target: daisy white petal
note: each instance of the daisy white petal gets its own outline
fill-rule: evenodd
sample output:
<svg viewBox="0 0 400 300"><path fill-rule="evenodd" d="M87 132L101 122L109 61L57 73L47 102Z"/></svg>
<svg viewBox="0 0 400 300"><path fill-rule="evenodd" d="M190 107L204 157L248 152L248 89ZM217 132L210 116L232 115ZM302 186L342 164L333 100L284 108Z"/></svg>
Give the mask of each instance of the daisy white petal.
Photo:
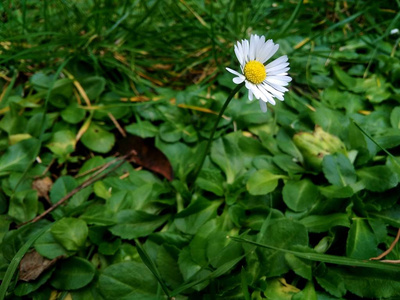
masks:
<svg viewBox="0 0 400 300"><path fill-rule="evenodd" d="M267 113L267 106L266 102L265 102L261 100L259 100L260 107L261 111L265 113L266 111Z"/></svg>
<svg viewBox="0 0 400 300"><path fill-rule="evenodd" d="M226 70L235 75L240 76L244 76L238 72L227 67L226 66Z"/></svg>
<svg viewBox="0 0 400 300"><path fill-rule="evenodd" d="M245 82L245 78L242 74L242 76L233 78L233 81L235 84L239 84L243 82L244 80Z"/></svg>
<svg viewBox="0 0 400 300"><path fill-rule="evenodd" d="M248 98L251 102L255 98L259 100L262 111L267 111L267 107L266 103L276 104L275 98L281 101L284 101L284 93L288 91L286 87L292 79L287 73L290 69L288 59L286 55L280 57L265 65L265 63L279 50L279 45L270 40L266 40L264 36L251 35L249 40L244 40L238 41L234 47L234 51L240 65L241 73L226 67L229 72L235 75L233 82L237 84L245 83L245 85L248 90Z"/></svg>
<svg viewBox="0 0 400 300"><path fill-rule="evenodd" d="M288 59L286 55L284 56L282 56L276 59L270 63L266 65L267 68L271 68L276 66L282 63L285 63Z"/></svg>

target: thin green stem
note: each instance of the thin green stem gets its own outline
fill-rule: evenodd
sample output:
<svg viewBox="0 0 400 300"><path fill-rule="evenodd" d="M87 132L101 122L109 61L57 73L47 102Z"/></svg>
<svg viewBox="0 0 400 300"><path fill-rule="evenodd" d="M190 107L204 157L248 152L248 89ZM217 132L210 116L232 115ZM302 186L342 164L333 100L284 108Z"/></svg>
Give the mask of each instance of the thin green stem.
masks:
<svg viewBox="0 0 400 300"><path fill-rule="evenodd" d="M209 138L205 149L200 160L200 162L198 165L192 178L192 184L194 184L197 178L204 163L206 157L209 152L214 136L220 120L230 102L238 91L244 86L244 82L236 86L236 88L232 90L232 91L225 102L220 112L214 125L213 129Z"/></svg>

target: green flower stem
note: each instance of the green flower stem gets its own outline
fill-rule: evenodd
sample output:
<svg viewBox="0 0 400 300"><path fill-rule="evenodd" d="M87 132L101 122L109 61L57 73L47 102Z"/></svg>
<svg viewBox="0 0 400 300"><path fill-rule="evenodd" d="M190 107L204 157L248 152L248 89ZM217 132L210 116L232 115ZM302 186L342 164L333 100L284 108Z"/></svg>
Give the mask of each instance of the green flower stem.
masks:
<svg viewBox="0 0 400 300"><path fill-rule="evenodd" d="M243 87L245 83L244 82L236 86L236 88L232 90L232 91L225 102L220 112L214 125L213 129L209 138L204 152L203 153L199 163L192 178L192 185L194 184L199 174L204 163L206 157L209 152L214 136L216 130L218 126L220 120L230 102L238 91Z"/></svg>

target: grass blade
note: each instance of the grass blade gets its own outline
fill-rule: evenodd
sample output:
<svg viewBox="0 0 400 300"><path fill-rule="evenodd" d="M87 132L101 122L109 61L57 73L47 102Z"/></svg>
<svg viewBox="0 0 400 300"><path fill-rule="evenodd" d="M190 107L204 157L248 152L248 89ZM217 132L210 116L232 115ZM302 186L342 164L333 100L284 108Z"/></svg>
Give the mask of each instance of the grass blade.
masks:
<svg viewBox="0 0 400 300"><path fill-rule="evenodd" d="M158 270L154 263L151 259L150 257L137 239L135 239L136 246L138 253L141 258L143 262L153 274L156 278L160 284L164 292L167 296L169 298L171 297L169 293L169 291L162 278L161 275Z"/></svg>
<svg viewBox="0 0 400 300"><path fill-rule="evenodd" d="M292 254L298 257L314 261L329 263L340 265L350 266L355 267L361 267L377 269L389 271L395 271L400 272L400 266L391 264L383 263L375 261L363 260L351 258L332 255L307 252L303 252L292 250L284 249L251 241L247 239L236 237L230 237L233 241L249 244L268 249L271 249L283 252Z"/></svg>

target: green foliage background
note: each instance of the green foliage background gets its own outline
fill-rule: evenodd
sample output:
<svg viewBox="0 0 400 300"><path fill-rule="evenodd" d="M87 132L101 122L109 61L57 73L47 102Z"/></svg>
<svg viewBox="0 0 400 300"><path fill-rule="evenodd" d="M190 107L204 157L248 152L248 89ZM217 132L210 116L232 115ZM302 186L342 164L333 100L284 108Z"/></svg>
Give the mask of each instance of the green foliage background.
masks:
<svg viewBox="0 0 400 300"><path fill-rule="evenodd" d="M400 1L239 1L173 0L9 1L0 3L0 153L0 299L164 299L172 297L176 299L397 299L400 295L399 266L390 263L369 261L389 248L400 227L399 183L400 177L399 147L400 143L400 76L399 33L390 34L400 23ZM293 80L284 100L262 114L257 103L249 103L244 89L232 101L218 127L215 141L197 180L193 182L196 168L219 111L234 85L224 67L239 68L232 47L237 40L249 38L252 33L264 35L280 44L279 55L288 54ZM133 162L115 159L121 145L136 148L123 138L124 133L147 139L165 154L172 166L174 178L171 182L150 170L141 169ZM47 260L56 260L33 281L19 280L18 267L23 255L34 250ZM39 221L26 224L63 198L69 200ZM385 259L398 261L400 248L396 245ZM85 184L98 173L98 181Z"/></svg>

